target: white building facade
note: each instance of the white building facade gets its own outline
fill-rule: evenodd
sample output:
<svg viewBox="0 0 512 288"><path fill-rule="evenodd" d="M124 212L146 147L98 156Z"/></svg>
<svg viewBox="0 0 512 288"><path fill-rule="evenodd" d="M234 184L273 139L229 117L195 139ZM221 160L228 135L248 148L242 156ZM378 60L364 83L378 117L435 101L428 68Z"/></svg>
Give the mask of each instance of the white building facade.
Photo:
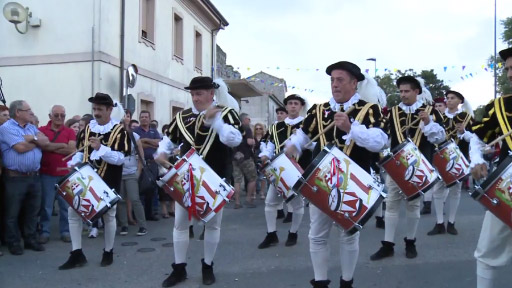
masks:
<svg viewBox="0 0 512 288"><path fill-rule="evenodd" d="M66 109L67 118L91 112L91 104L86 100L97 92L108 93L115 100L121 101L122 91L120 62L122 49L124 52L124 68L131 64L138 65L138 76L136 86L129 91L136 99L135 119L141 110L149 110L161 126L170 122L171 117L181 109L191 106L190 94L184 88L195 76L211 76L215 61L215 36L229 24L209 0L125 0L124 49L121 48L121 0L20 0L20 4L29 8L33 16L41 19L41 27L29 27L27 34L20 34L5 18L0 19L0 76L3 81L3 91L8 104L14 100L26 100L40 120L41 126L46 123L49 109L55 104L63 105Z"/></svg>

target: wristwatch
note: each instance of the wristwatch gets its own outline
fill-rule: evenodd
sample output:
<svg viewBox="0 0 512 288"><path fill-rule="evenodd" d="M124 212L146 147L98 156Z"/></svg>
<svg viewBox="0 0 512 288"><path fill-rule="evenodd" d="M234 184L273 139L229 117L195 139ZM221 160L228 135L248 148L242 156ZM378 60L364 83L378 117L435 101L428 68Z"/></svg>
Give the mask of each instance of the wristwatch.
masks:
<svg viewBox="0 0 512 288"><path fill-rule="evenodd" d="M33 136L33 141L38 141L38 139L36 135Z"/></svg>

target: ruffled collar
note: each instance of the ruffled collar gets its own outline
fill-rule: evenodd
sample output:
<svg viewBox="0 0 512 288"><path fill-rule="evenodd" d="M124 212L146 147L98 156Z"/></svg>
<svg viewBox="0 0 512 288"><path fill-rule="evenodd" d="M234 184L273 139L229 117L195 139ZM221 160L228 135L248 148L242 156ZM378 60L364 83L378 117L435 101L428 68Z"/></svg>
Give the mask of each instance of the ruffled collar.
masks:
<svg viewBox="0 0 512 288"><path fill-rule="evenodd" d="M448 109L445 110L445 116L451 119L457 115L458 114L462 112L462 109L460 108L454 113L453 114L448 111Z"/></svg>
<svg viewBox="0 0 512 288"><path fill-rule="evenodd" d="M110 132L115 125L119 124L119 121L112 119L106 124L104 125L99 125L97 121L94 119L92 120L91 120L89 124L91 131L96 133L103 134Z"/></svg>
<svg viewBox="0 0 512 288"><path fill-rule="evenodd" d="M333 97L329 100L329 103L333 111L339 111L340 106L343 105L343 110L346 111L350 108L349 107L356 103L360 100L360 95L356 92L349 100L344 103L337 103Z"/></svg>
<svg viewBox="0 0 512 288"><path fill-rule="evenodd" d="M404 104L401 102L399 105L400 108L407 113L414 113L417 109L423 105L423 103L421 100L417 100L414 104L408 106Z"/></svg>
<svg viewBox="0 0 512 288"><path fill-rule="evenodd" d="M288 125L294 125L302 121L304 118L303 116L299 116L293 119L287 118L289 117L285 118L284 122Z"/></svg>
<svg viewBox="0 0 512 288"><path fill-rule="evenodd" d="M193 104L191 108L193 113L193 114L197 114L201 115L206 113L207 109L203 111L198 111L194 105ZM217 105L217 100L216 102L215 98L210 106L211 107L213 107Z"/></svg>

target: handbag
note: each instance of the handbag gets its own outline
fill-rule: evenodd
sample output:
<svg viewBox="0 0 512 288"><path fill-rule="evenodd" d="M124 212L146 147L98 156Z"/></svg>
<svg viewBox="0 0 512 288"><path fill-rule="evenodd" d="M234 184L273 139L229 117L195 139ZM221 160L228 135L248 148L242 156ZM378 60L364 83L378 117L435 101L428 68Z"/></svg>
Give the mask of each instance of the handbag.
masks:
<svg viewBox="0 0 512 288"><path fill-rule="evenodd" d="M136 142L132 131L129 131L128 134L131 140L134 145L136 153L143 166L138 180L139 188L139 194L145 194L154 192L158 186L156 182L158 177L158 164L154 161L150 161L146 162L138 152L139 151L137 141Z"/></svg>

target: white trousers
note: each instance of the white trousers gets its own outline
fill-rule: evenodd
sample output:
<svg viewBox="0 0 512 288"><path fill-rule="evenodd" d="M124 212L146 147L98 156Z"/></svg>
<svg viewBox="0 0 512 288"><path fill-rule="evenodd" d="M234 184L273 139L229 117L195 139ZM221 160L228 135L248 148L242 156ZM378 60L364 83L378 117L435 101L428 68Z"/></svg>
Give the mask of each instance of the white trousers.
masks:
<svg viewBox="0 0 512 288"><path fill-rule="evenodd" d="M265 204L265 217L267 225L267 232L272 232L276 231L276 222L277 212L283 203L283 199L277 191L273 185L270 185L266 195ZM288 202L288 207L292 207L293 212L293 216L290 231L292 233L296 233L302 221L304 213L304 202L301 196L296 195L292 200Z"/></svg>
<svg viewBox="0 0 512 288"><path fill-rule="evenodd" d="M450 223L454 223L456 214L460 201L461 193L461 189L462 183L460 182L455 184L448 188L446 188L444 182L440 180L434 185L433 189L428 190L433 192L433 200L436 212L437 223L439 224L444 223L444 219L443 215L445 202L448 201L449 209L449 215L448 220Z"/></svg>
<svg viewBox="0 0 512 288"><path fill-rule="evenodd" d="M82 219L75 211L72 207L68 207L68 218L70 234L72 245L72 250L82 249L82 235L83 223ZM116 229L116 209L117 205L115 205L107 211L103 216L104 226L104 237L105 245L104 247L105 251L109 251L113 249L115 237Z"/></svg>

